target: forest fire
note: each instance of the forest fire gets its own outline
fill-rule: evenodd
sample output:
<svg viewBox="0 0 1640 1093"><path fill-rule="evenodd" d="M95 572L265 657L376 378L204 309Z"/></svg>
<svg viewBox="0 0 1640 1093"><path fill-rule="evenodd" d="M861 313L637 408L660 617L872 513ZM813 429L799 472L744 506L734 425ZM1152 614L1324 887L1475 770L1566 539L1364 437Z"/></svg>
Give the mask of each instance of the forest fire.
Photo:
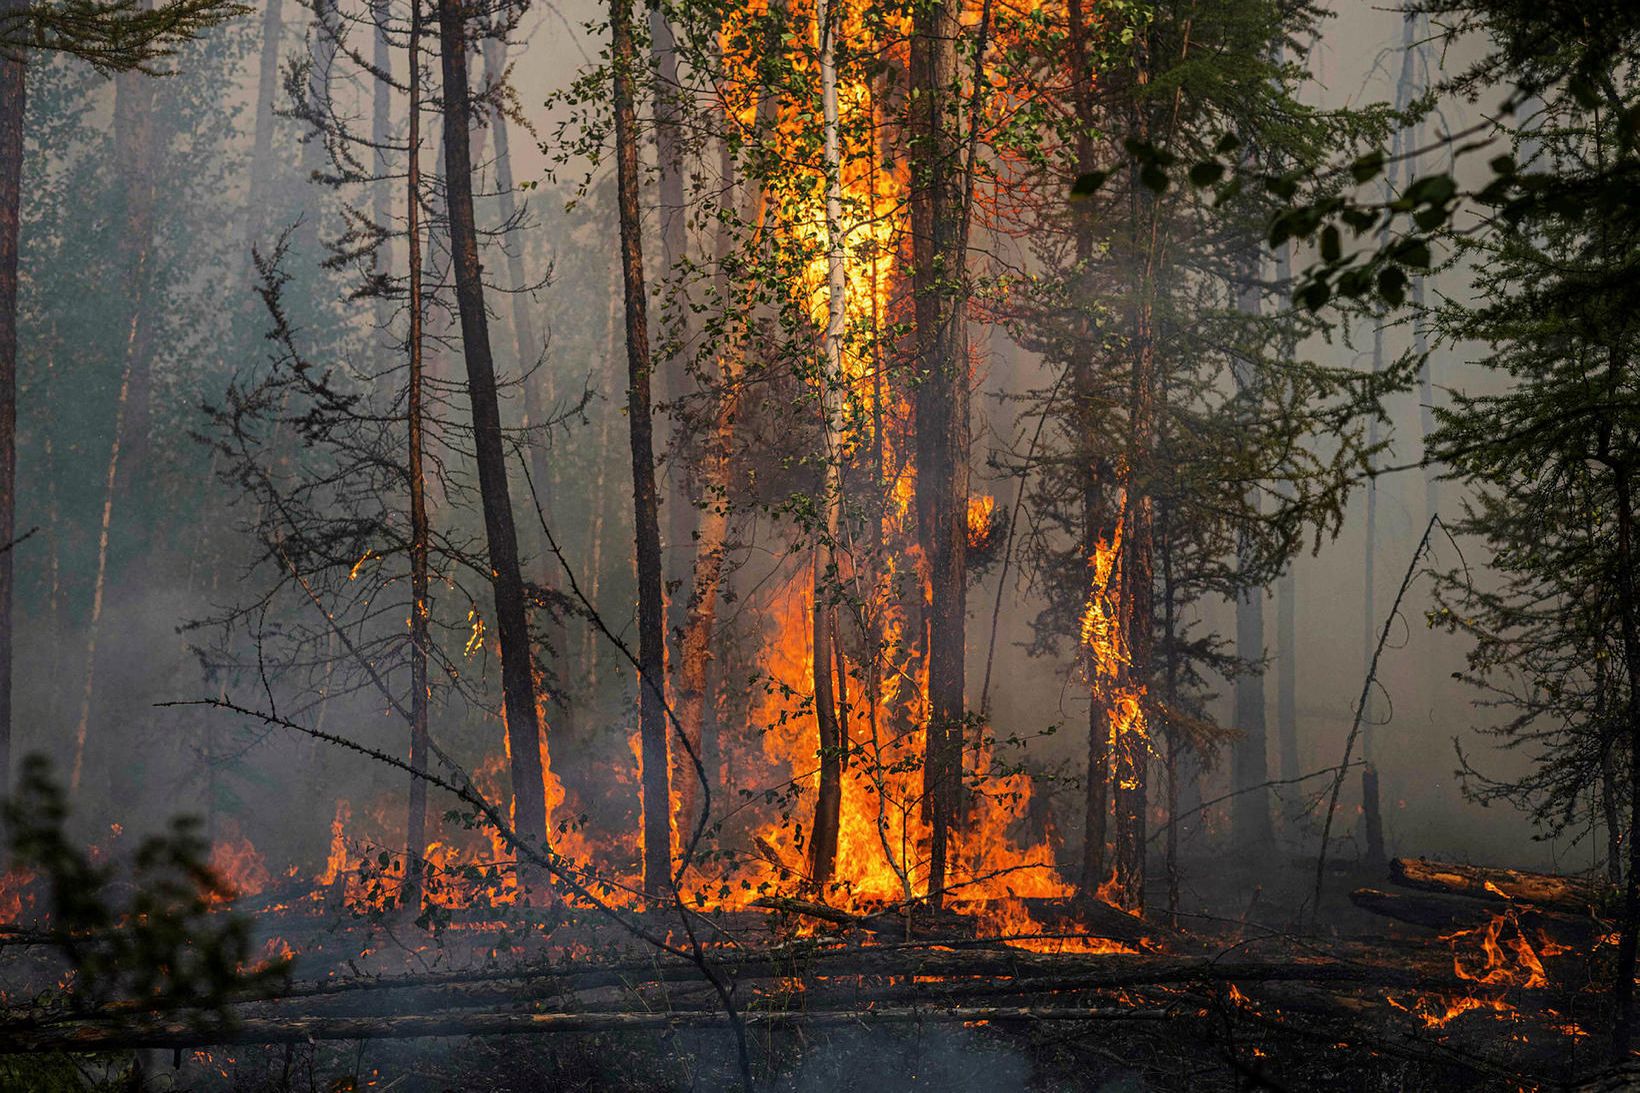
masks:
<svg viewBox="0 0 1640 1093"><path fill-rule="evenodd" d="M1249 0L571 2L548 12L518 0L26 5L0 52L0 1088L81 1090L808 1089L1619 1089L1640 1074L1640 595L1632 579L1640 426L1631 402L1640 22L1623 4L1324 6Z"/></svg>

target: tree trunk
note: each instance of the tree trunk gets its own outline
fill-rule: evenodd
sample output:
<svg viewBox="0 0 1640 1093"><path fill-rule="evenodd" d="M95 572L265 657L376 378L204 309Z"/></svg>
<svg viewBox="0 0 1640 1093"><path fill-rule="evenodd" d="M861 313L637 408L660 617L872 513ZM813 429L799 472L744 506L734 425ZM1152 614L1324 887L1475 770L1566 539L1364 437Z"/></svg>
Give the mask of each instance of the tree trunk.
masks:
<svg viewBox="0 0 1640 1093"><path fill-rule="evenodd" d="M714 733L709 732L709 671L730 518L730 473L739 377L732 355L727 350L719 355L717 406L713 426L702 452L701 504L690 594L680 647L677 687L678 716L682 732L695 748L705 771L708 793L717 790L720 752ZM728 265L734 241L731 218L721 218L716 232L714 280L718 300L729 301L731 288ZM679 766L679 825L692 829L697 819L697 788L695 775ZM719 141L720 169L725 204L733 204L737 185L733 145L726 139Z"/></svg>
<svg viewBox="0 0 1640 1093"><path fill-rule="evenodd" d="M1090 675L1086 770L1084 788L1084 841L1079 891L1090 898L1107 879L1106 848L1108 833L1111 711L1104 693L1106 684ZM1107 528L1107 513L1094 445L1099 403L1095 352L1091 336L1087 347L1075 363L1074 390L1077 431L1087 447L1079 456L1081 496L1081 553L1090 569L1089 588L1093 587L1092 567ZM1094 70L1090 57L1090 30L1082 0L1068 0L1069 42L1075 79L1072 100L1076 113L1076 169L1080 175L1098 168L1095 140L1098 128L1093 91ZM1078 280L1091 282L1091 267L1096 251L1095 225L1091 211L1081 210L1075 236Z"/></svg>
<svg viewBox="0 0 1640 1093"><path fill-rule="evenodd" d="M423 394L423 301L420 209L421 3L411 3L408 55L407 213L409 330L408 335L408 470L411 531L411 715L410 764L412 768L407 815L405 906L419 910L424 881L423 871L427 842L427 782L418 776L426 771L429 739L429 524L425 492Z"/></svg>
<svg viewBox="0 0 1640 1093"><path fill-rule="evenodd" d="M826 884L832 878L838 846L843 772L848 744L845 722L840 719L837 698L843 679L842 649L836 647L836 609L831 601L839 579L835 551L841 516L841 447L836 424L843 381L842 342L846 325L846 272L841 220L842 202L839 121L835 48L837 28L841 20L832 17L829 0L817 0L815 12L822 100L827 262L827 324L822 336L822 360L818 402L821 409L824 469L822 491L823 526L817 530L812 574L813 612L812 673L814 679L819 761L819 782L811 845L811 878L817 886Z"/></svg>
<svg viewBox="0 0 1640 1093"><path fill-rule="evenodd" d="M470 154L470 103L465 26L458 0L439 0L438 9L443 77L443 144L451 251L473 423L473 439L494 589L516 831L539 848L546 844L547 826L543 773L546 743L537 714L530 641L512 506L510 500L494 366L486 314L473 202Z"/></svg>
<svg viewBox="0 0 1640 1093"><path fill-rule="evenodd" d="M1637 948L1640 943L1640 618L1640 604L1636 598L1633 546L1634 526L1632 472L1627 464L1619 461L1614 469L1618 542L1618 601L1627 690L1627 728L1629 736L1629 783L1628 860L1615 977L1616 1019L1614 1023L1612 1051L1615 1059L1627 1060L1632 1045L1635 1019L1634 988Z"/></svg>
<svg viewBox="0 0 1640 1093"><path fill-rule="evenodd" d="M534 433L546 425L552 400L552 387L542 359L542 345L537 335L530 311L531 296L524 290L528 283L522 256L522 238L513 232L519 215L510 158L509 120L497 104L491 117L495 148L495 168L502 225L507 233L503 248L507 261L507 274L513 290L509 295L516 363L521 376L526 430L532 430L527 441L531 478L546 520L553 517L553 478L545 437ZM575 738L574 708L566 670L554 677L550 691L555 719L549 728L559 739ZM553 610L546 624L547 640L556 661L564 666L570 663L569 639L563 615ZM496 85L505 77L507 42L491 37L484 42L486 79ZM549 587L556 583L561 568L555 559L548 559L542 581Z"/></svg>
<svg viewBox="0 0 1640 1093"><path fill-rule="evenodd" d="M1231 826L1233 843L1238 850L1257 854L1269 848L1273 840L1267 784L1269 780L1266 707L1263 666L1264 651L1264 588L1255 587L1243 589L1235 598L1235 655L1243 666L1234 683L1235 728L1243 735L1232 744L1232 789ZM1258 252L1256 248L1243 264L1242 279L1236 290L1236 307L1243 315L1256 316L1261 311ZM1237 392L1248 392L1256 383L1252 362L1237 359L1233 370ZM1249 489L1248 505L1255 516L1261 511L1256 484ZM1245 566L1249 561L1244 543L1238 561Z"/></svg>
<svg viewBox="0 0 1640 1093"><path fill-rule="evenodd" d="M387 233L392 218L393 188L389 183L392 85L387 78L376 77L373 81L372 122L374 207L372 217L379 230ZM392 70L392 52L387 30L391 14L390 0L370 0L369 6L373 27L373 64L380 73L388 76ZM391 322L391 301L386 294L377 294L373 301L376 326L385 333ZM379 267L392 267L388 241L384 238L371 253L371 267L373 272ZM411 125L415 127L409 139L412 158L416 155L416 141L419 134L419 121L411 107ZM411 11L412 23L419 23L420 11ZM414 52L417 27L413 29L410 50ZM412 94L419 96L419 90L412 88ZM412 65L418 60L412 56Z"/></svg>
<svg viewBox="0 0 1640 1093"><path fill-rule="evenodd" d="M245 220L245 260L249 268L251 252L266 225L266 213L271 202L273 164L272 141L276 122L275 103L279 81L280 49L283 33L282 0L266 0L263 15L250 180ZM254 267L247 270L254 278Z"/></svg>
<svg viewBox="0 0 1640 1093"><path fill-rule="evenodd" d="M115 76L113 151L117 176L127 181L118 251L118 290L124 309L120 317L125 336L121 382L117 399L114 435L105 477L91 612L87 630L85 665L81 707L75 733L69 791L77 792L82 778L99 667L99 640L109 580L110 541L115 511L121 500L128 501L134 478L146 456L151 404L150 326L147 310L153 231L153 172L155 145L152 79L142 72L131 71Z"/></svg>
<svg viewBox="0 0 1640 1093"><path fill-rule="evenodd" d="M1153 503L1148 493L1154 455L1157 388L1153 321L1155 283L1160 256L1159 215L1153 195L1140 183L1136 165L1129 176L1129 220L1133 234L1132 252L1140 267L1128 315L1129 390L1125 478L1122 501L1119 604L1126 658L1120 681L1125 691L1141 703L1153 675ZM1145 900L1149 739L1142 713L1122 721L1114 740L1115 887L1123 907L1142 913ZM1141 38L1136 44L1135 77L1141 87L1149 82L1148 43Z"/></svg>
<svg viewBox="0 0 1640 1093"><path fill-rule="evenodd" d="M611 0L612 68L618 198L626 322L628 373L628 415L630 428L639 619L640 720L644 830L643 887L651 899L667 892L671 882L671 834L667 728L665 719L664 608L655 473L651 388L652 366L648 331L639 198L640 181L633 73L636 63L629 0Z"/></svg>
<svg viewBox="0 0 1640 1093"><path fill-rule="evenodd" d="M683 93L679 81L679 67L675 36L661 4L648 6L650 41L650 72L654 114L662 278L670 278L687 250L687 211L685 197L679 97ZM665 512L667 525L664 547L668 568L680 574L693 552L689 549L695 532L697 512L691 498L689 459L683 450L688 444L689 428L680 418L669 439L662 438L662 447L670 447L674 461L666 480ZM673 407L686 391L685 358L668 353L654 365L661 403ZM673 603L673 626L683 625L682 602Z"/></svg>
<svg viewBox="0 0 1640 1093"><path fill-rule="evenodd" d="M26 84L24 57L0 53L0 802L9 795L12 716L12 657L13 645L14 553L16 493L16 377L18 335L17 326L21 185ZM9 15L24 7L23 0L0 0L0 14ZM0 866L6 853L0 848Z"/></svg>
<svg viewBox="0 0 1640 1093"><path fill-rule="evenodd" d="M960 823L963 730L965 718L966 532L969 430L969 379L961 313L961 287L964 269L963 204L956 174L958 144L951 119L957 99L957 45L963 33L955 0L935 0L915 8L910 46L911 184L909 199L912 240L915 347L916 493L919 538L927 569L928 716L922 806L931 831L928 892L936 903L943 897L950 834Z"/></svg>

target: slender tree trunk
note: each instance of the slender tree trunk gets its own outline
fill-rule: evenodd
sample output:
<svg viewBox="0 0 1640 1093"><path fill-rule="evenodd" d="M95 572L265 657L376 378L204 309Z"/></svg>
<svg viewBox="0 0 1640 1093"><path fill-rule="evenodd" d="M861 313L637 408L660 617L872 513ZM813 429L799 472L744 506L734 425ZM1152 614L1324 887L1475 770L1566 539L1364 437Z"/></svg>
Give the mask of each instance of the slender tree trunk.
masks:
<svg viewBox="0 0 1640 1093"><path fill-rule="evenodd" d="M1235 651L1244 668L1234 681L1235 728L1243 735L1232 745L1232 789L1237 792L1231 807L1232 839L1238 850L1254 853L1265 851L1273 841L1267 784L1269 780L1266 706L1264 679L1264 588L1255 587L1243 589L1235 598ZM1258 285L1258 253L1256 249L1245 263L1236 295L1236 307L1243 315L1254 316L1260 314L1260 291ZM1257 382L1251 362L1238 360L1234 369L1237 392L1248 392ZM1256 485L1249 490L1248 504L1255 517L1260 508ZM1244 542L1239 560L1243 566L1249 562Z"/></svg>
<svg viewBox="0 0 1640 1093"><path fill-rule="evenodd" d="M405 906L419 910L424 882L424 862L427 844L427 783L420 775L426 771L429 739L429 523L425 492L424 451L423 289L420 208L421 85L420 44L422 27L421 0L412 0L408 49L407 220L408 266L408 470L411 531L411 719L410 762L413 773L410 784L407 821Z"/></svg>
<svg viewBox="0 0 1640 1093"><path fill-rule="evenodd" d="M966 579L966 510L968 486L969 380L961 317L961 281L964 273L963 204L957 176L958 143L952 119L957 99L957 45L962 35L956 0L933 0L914 9L910 56L912 150L910 205L915 342L916 490L919 535L928 573L927 639L929 707L924 774L924 813L931 830L928 892L937 905L946 882L949 837L960 821L965 675Z"/></svg>
<svg viewBox="0 0 1640 1093"><path fill-rule="evenodd" d="M1107 878L1111 710L1105 697L1105 682L1090 677L1084 804L1084 838L1079 889L1090 897ZM1081 494L1081 553L1089 569L1089 589L1093 588L1095 559L1107 525L1107 511L1094 443L1100 410L1093 331L1088 331L1088 343L1074 365L1073 390L1077 432L1086 447L1079 455L1078 475ZM1069 42L1075 79L1072 100L1076 113L1076 168L1079 175L1098 169L1095 139L1098 129L1093 90L1094 69L1090 57L1090 29L1083 0L1068 0ZM1081 211L1075 233L1077 280L1091 286L1091 267L1096 251L1095 225L1091 211Z"/></svg>
<svg viewBox="0 0 1640 1093"><path fill-rule="evenodd" d="M1122 501L1122 538L1119 606L1127 658L1120 682L1127 693L1141 700L1152 679L1154 601L1153 544L1153 503L1149 493L1154 458L1157 391L1154 333L1154 302L1161 251L1160 219L1154 196L1140 183L1136 166L1129 176L1129 221L1133 229L1132 255L1140 267L1128 318L1129 399L1127 408L1126 469ZM1114 740L1114 878L1122 906L1142 913L1145 904L1149 739L1142 713L1123 720ZM1148 42L1141 36L1135 45L1135 78L1141 87L1149 82ZM1147 121L1140 113L1137 127L1143 140Z"/></svg>
<svg viewBox="0 0 1640 1093"><path fill-rule="evenodd" d="M832 600L839 581L835 548L841 516L841 452L836 423L843 381L842 342L846 325L846 271L841 219L842 200L839 119L835 49L839 19L833 16L828 0L817 0L815 11L822 101L828 288L827 324L822 337L822 366L819 383L824 469L822 489L823 527L817 532L813 566L813 631L812 654L820 775L811 843L811 879L819 886L831 881L838 847L843 771L848 743L845 722L840 719L837 697L844 680L840 647L834 649L836 610Z"/></svg>
<svg viewBox="0 0 1640 1093"><path fill-rule="evenodd" d="M266 225L266 215L272 196L273 154L273 131L276 123L275 104L279 79L280 49L283 33L282 0L265 0L262 23L262 37L259 63L251 171L245 220L245 257L248 275L254 277L255 271L250 265L250 255Z"/></svg>
<svg viewBox="0 0 1640 1093"><path fill-rule="evenodd" d="M470 104L465 27L459 0L439 0L438 9L443 78L443 145L450 240L473 425L473 438L494 591L514 806L514 824L520 835L540 847L547 843L547 825L543 773L546 744L536 709L532 656L512 506L510 500L496 382L485 305L474 212L470 152Z"/></svg>
<svg viewBox="0 0 1640 1093"><path fill-rule="evenodd" d="M147 310L153 231L153 175L155 144L152 79L141 72L126 72L115 76L114 152L117 174L126 181L118 258L119 282L116 288L124 305L121 324L125 334L121 382L117 399L115 426L105 478L91 612L87 629L84 683L70 778L70 791L77 792L82 778L99 665L99 641L109 578L110 544L115 512L122 500L129 502L133 483L146 454L151 405L150 325Z"/></svg>
<svg viewBox="0 0 1640 1093"><path fill-rule="evenodd" d="M374 207L372 216L379 230L387 232L392 218L393 190L387 179L390 171L391 101L392 87L388 79L376 78L373 82L372 122ZM373 25L373 65L384 75L392 72L392 52L388 29L391 13L390 0L370 0L369 6ZM384 294L378 294L373 300L376 326L385 333L391 322L391 300ZM371 270L392 265L389 242L384 238L371 254ZM413 23L419 18L419 12L411 11ZM419 125L412 108L412 124Z"/></svg>
<svg viewBox="0 0 1640 1093"><path fill-rule="evenodd" d="M531 297L525 290L528 283L522 256L522 237L514 233L519 214L510 158L509 120L497 104L489 121L493 131L496 179L501 217L507 236L504 243L508 277L513 290L509 295L516 364L521 374L531 479L547 520L553 518L554 480L545 437L535 433L546 425L552 400L552 390L530 309ZM567 672L560 672L551 685L554 735L561 739L575 738L574 709ZM569 638L563 615L553 610L545 627L548 644L560 664L570 664ZM507 42L492 37L483 43L487 81L498 85L506 73ZM544 562L550 578L543 576L548 587L558 582L560 567L555 559Z"/></svg>
<svg viewBox="0 0 1640 1093"><path fill-rule="evenodd" d="M678 56L674 34L661 3L648 5L651 89L653 101L657 172L656 177L663 279L671 277L687 250L687 210L685 202ZM669 438L662 436L661 447L669 448L674 461L665 479L664 511L667 523L663 545L668 569L679 574L687 564L698 515L691 497L689 458L684 449L689 441L688 426L680 420ZM673 407L686 391L685 359L666 350L654 366L659 397L663 404ZM683 625L682 599L672 604L672 628Z"/></svg>
<svg viewBox="0 0 1640 1093"><path fill-rule="evenodd" d="M1277 716L1280 775L1284 782L1300 777L1300 765L1296 703L1296 624L1297 586L1295 573L1290 569L1278 579L1276 590L1277 604Z"/></svg>
<svg viewBox="0 0 1640 1093"><path fill-rule="evenodd" d="M731 509L729 495L739 375L731 349L719 353L717 406L713 426L702 452L701 502L690 596L680 646L677 686L678 716L683 733L696 748L712 791L719 785L721 752L710 715L709 673ZM729 262L735 242L731 218L722 217L716 230L714 283L718 301L730 300ZM696 817L696 788L694 774L676 763L681 780L678 824L692 828ZM733 145L725 138L719 142L720 170L726 205L736 203L736 171Z"/></svg>
<svg viewBox="0 0 1640 1093"><path fill-rule="evenodd" d="M639 200L640 183L633 74L636 60L628 0L611 0L612 65L618 195L626 319L628 374L628 410L634 490L634 516L639 608L640 725L644 819L643 885L650 898L665 894L671 882L671 838L667 727L665 719L665 650L663 589L655 473L651 387L652 369L648 328Z"/></svg>
<svg viewBox="0 0 1640 1093"><path fill-rule="evenodd" d="M25 62L22 56L0 53L0 802L9 794L12 726L14 555L12 544L16 534L16 378L18 333L17 328L21 187L25 101ZM0 15L10 15L24 6L23 0L0 0Z"/></svg>
<svg viewBox="0 0 1640 1093"><path fill-rule="evenodd" d="M1635 1019L1635 984L1637 949L1640 945L1640 616L1640 608L1634 576L1634 506L1632 468L1625 462L1618 462L1614 468L1618 541L1618 586L1620 627L1627 687L1626 729L1628 734L1629 772L1628 863L1616 966L1615 997L1616 1019L1614 1023L1612 1051L1615 1060L1628 1060L1633 1042Z"/></svg>

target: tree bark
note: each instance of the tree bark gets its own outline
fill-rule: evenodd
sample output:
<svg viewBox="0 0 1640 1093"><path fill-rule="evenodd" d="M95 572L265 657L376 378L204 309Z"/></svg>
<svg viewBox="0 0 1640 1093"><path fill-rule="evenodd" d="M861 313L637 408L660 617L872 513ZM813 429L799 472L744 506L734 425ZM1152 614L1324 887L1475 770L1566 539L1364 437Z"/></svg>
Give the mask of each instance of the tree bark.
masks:
<svg viewBox="0 0 1640 1093"><path fill-rule="evenodd" d="M486 314L473 202L470 151L470 100L464 19L458 0L439 0L438 11L443 78L443 146L451 251L473 423L473 437L494 593L516 831L539 847L546 845L547 831L543 775L545 741L537 713L530 642L514 519L509 493L495 373Z"/></svg>
<svg viewBox="0 0 1640 1093"><path fill-rule="evenodd" d="M835 38L840 20L833 17L828 0L817 0L815 11L822 101L827 268L827 323L822 335L822 359L818 402L821 410L824 468L822 490L823 526L817 530L813 567L813 624L812 663L818 736L819 782L811 845L811 879L819 886L831 881L838 847L843 771L847 756L846 723L841 719L837 697L843 681L841 649L836 647L836 610L831 601L838 579L836 548L841 512L841 448L836 424L843 378L842 343L846 325L846 274L842 224L842 194Z"/></svg>
<svg viewBox="0 0 1640 1093"><path fill-rule="evenodd" d="M1257 854L1269 848L1274 839L1270 813L1266 699L1264 681L1264 587L1245 588L1235 597L1235 654L1243 666L1234 683L1234 726L1242 735L1231 745L1232 789L1239 791L1232 800L1231 815L1232 840L1239 851ZM1236 290L1236 308L1242 315L1257 316L1262 308L1258 283L1259 251L1255 248L1242 264L1241 281ZM1252 361L1237 359L1233 369L1237 392L1248 392L1257 382ZM1256 483L1249 489L1247 502L1255 518L1261 509ZM1249 562L1246 544L1242 542L1238 562L1244 566Z"/></svg>
<svg viewBox="0 0 1640 1093"><path fill-rule="evenodd" d="M633 74L636 58L628 0L611 0L612 68L618 198L626 322L628 373L628 414L630 430L639 618L640 727L644 828L643 887L651 899L667 892L671 882L671 827L665 691L664 603L655 473L651 387L652 365L648 328L639 200L640 183Z"/></svg>
<svg viewBox="0 0 1640 1093"><path fill-rule="evenodd" d="M1389 864L1391 878L1396 885L1433 892L1463 895L1495 901L1529 903L1542 907L1573 913L1585 913L1601 904L1607 891L1594 879L1412 858L1394 858Z"/></svg>
<svg viewBox="0 0 1640 1093"><path fill-rule="evenodd" d="M669 278L687 253L687 212L684 189L678 53L674 33L660 3L648 5L650 41L650 77L653 102L657 193L663 278ZM670 447L675 461L666 477L665 513L667 532L662 545L673 572L681 572L692 554L689 548L695 532L697 510L692 502L689 459L684 450L688 443L688 426L679 417L669 439L662 439L662 447ZM655 365L659 399L677 414L676 404L686 391L685 358L668 352ZM682 603L673 603L674 625L682 626Z"/></svg>
<svg viewBox="0 0 1640 1093"><path fill-rule="evenodd" d="M12 546L16 533L16 379L18 336L17 324L23 135L26 95L26 63L23 55L0 52L0 549L0 654L0 802L9 795L12 728L14 557ZM0 14L9 15L24 7L24 0L0 0ZM0 864L6 852L0 848Z"/></svg>
<svg viewBox="0 0 1640 1093"><path fill-rule="evenodd" d="M424 881L423 871L427 844L427 783L420 775L426 771L429 739L429 523L425 492L423 394L423 299L420 209L421 7L419 0L412 0L408 48L407 219L408 265L408 389L407 400L409 493L411 529L411 689L410 762L413 772L408 797L404 905L419 910Z"/></svg>
<svg viewBox="0 0 1640 1093"><path fill-rule="evenodd" d="M1628 695L1626 716L1629 739L1629 777L1630 811L1628 830L1628 862L1615 975L1616 1018L1614 1022L1612 1052L1615 1059L1627 1059L1632 1046L1635 1020L1634 985L1637 951L1640 946L1640 618L1640 604L1636 598L1633 546L1634 526L1632 472L1626 462L1618 461L1614 468L1618 538L1618 587L1620 624Z"/></svg>
<svg viewBox="0 0 1640 1093"><path fill-rule="evenodd" d="M1092 896L1107 879L1111 711L1099 680L1090 678L1086 765L1084 788L1084 840L1079 888L1084 896ZM1093 588L1095 559L1104 536L1108 531L1108 517L1094 444L1099 403L1094 346L1090 343L1076 361L1073 387L1077 432L1086 447L1078 458L1081 493L1081 552L1089 571L1088 585ZM1074 79L1072 102L1076 112L1076 171L1081 175L1098 169L1095 139L1098 129L1093 90L1094 72L1090 54L1091 30L1082 0L1068 0L1068 34ZM1078 278L1091 286L1092 265L1096 251L1095 225L1091 211L1081 210L1076 228L1075 244Z"/></svg>
<svg viewBox="0 0 1640 1093"><path fill-rule="evenodd" d="M909 197L913 263L916 498L919 536L928 578L927 652L929 712L923 782L923 811L931 831L928 892L937 903L946 883L949 838L960 823L963 730L965 721L966 527L969 431L969 380L961 314L961 295L964 272L963 201L956 174L958 145L953 119L957 106L957 44L963 34L955 0L932 0L914 10L910 51L911 188Z"/></svg>
<svg viewBox="0 0 1640 1093"><path fill-rule="evenodd" d="M391 102L392 86L388 79L378 77L373 82L372 123L374 208L372 216L378 229L386 233L392 217L392 188L388 182L390 163ZM391 42L387 30L391 14L389 0L369 0L373 29L373 65L384 75L392 72ZM385 333L391 322L391 302L386 294L377 294L373 301L376 325ZM391 267L391 255L382 253L390 246L384 238L371 253L372 272L379 266ZM415 155L415 135L410 138L411 156ZM412 22L419 22L419 11L411 11ZM420 126L411 107L412 124ZM413 41L410 49L413 54L416 47Z"/></svg>

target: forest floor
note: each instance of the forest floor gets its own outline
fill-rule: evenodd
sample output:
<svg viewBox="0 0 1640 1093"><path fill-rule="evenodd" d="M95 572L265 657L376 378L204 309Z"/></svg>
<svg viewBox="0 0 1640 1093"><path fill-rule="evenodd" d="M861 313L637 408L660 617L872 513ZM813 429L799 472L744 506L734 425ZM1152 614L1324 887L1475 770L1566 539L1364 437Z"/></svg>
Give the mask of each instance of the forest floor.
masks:
<svg viewBox="0 0 1640 1093"><path fill-rule="evenodd" d="M1007 944L979 935L950 914L830 921L805 912L802 902L722 913L699 931L705 963L735 1004L748 1067L762 1090L1007 1090L1460 1089L1571 1088L1608 1072L1603 966L1610 958L1602 922L1505 901L1468 926L1471 899L1401 892L1415 914L1461 915L1441 929L1368 912L1350 895L1389 884L1384 867L1331 866L1319 915L1300 914L1314 880L1314 861L1236 861L1190 862L1177 928L1102 908L1034 908L1057 936ZM402 917L283 907L260 914L258 928L296 953L292 989L234 1002L227 1024L162 1013L10 1017L14 1051L29 1041L36 1053L0 1058L0 1080L10 1088L130 1087L201 1090L712 1090L738 1087L743 1064L721 994L691 958L664 955L609 922L553 908L536 924L508 915L452 921L435 939ZM1166 908L1165 884L1156 877L1150 906Z"/></svg>

